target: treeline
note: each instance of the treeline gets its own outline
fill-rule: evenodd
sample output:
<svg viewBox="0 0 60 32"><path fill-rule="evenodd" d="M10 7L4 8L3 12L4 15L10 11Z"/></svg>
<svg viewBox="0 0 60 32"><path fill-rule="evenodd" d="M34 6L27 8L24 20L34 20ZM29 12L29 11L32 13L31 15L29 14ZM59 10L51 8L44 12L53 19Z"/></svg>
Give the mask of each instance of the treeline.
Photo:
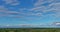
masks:
<svg viewBox="0 0 60 32"><path fill-rule="evenodd" d="M60 28L0 28L0 32L60 32Z"/></svg>

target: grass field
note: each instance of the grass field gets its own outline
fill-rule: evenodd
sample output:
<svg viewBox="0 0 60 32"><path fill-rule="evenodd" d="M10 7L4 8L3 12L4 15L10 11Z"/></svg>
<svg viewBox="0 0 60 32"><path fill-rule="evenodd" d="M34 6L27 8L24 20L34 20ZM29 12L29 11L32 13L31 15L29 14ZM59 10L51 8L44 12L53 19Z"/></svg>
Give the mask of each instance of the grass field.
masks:
<svg viewBox="0 0 60 32"><path fill-rule="evenodd" d="M0 32L60 32L60 28L0 28Z"/></svg>

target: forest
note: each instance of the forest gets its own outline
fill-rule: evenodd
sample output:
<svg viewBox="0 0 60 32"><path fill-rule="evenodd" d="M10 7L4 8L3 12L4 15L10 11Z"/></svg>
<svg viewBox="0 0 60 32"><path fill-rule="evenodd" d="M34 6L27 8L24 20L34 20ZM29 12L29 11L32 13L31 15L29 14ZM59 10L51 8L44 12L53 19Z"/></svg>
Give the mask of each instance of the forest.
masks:
<svg viewBox="0 0 60 32"><path fill-rule="evenodd" d="M60 28L0 28L0 32L60 32Z"/></svg>

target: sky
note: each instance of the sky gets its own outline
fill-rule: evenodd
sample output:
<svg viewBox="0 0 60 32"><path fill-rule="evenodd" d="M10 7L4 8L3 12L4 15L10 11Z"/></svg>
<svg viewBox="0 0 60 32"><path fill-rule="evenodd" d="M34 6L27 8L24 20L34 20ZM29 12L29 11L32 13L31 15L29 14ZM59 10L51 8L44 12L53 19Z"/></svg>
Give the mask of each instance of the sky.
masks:
<svg viewBox="0 0 60 32"><path fill-rule="evenodd" d="M30 25L35 24L39 24L37 25L42 24L44 24L42 25L47 24L45 25L50 24L54 22L60 22L60 0L0 0L0 25L13 25L26 24L32 24Z"/></svg>

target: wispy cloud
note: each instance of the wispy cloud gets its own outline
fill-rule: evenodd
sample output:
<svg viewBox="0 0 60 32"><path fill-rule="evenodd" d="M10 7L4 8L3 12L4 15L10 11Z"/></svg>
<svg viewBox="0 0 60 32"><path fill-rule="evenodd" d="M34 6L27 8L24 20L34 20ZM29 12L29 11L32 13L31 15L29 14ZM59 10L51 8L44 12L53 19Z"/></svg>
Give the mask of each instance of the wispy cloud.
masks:
<svg viewBox="0 0 60 32"><path fill-rule="evenodd" d="M59 12L60 8L60 2L55 2L59 0L50 0L52 1L48 0L44 1L45 0L38 0L34 5L35 7L29 10L32 11L39 12L40 11L41 14L43 15L43 14L44 13L53 12L55 12L51 14L47 14L53 16L54 15L56 17L60 17L59 14L60 16L60 10ZM51 3L49 5L45 3ZM49 6L42 5L45 4ZM42 13L41 12L44 12Z"/></svg>
<svg viewBox="0 0 60 32"><path fill-rule="evenodd" d="M6 7L3 6L0 6L1 8L0 8L0 12L6 13L5 14L1 14L1 15L5 15L10 17L11 16L11 17L13 16L14 17L14 16L16 17L19 18L19 17L22 17L22 16L25 17L25 16L37 16L38 17L38 16L41 17L42 16L42 17L45 17L45 15L44 14L48 15L48 16L60 17L60 11L59 10L60 10L60 2L56 2L57 0L46 0L45 2L44 0L38 0L33 4L35 6L30 8L19 8L19 12L16 11L12 11L12 10L7 9ZM16 3L19 3L19 1L16 0L2 0L6 2L6 4L17 5ZM47 6L44 5L42 4L46 4ZM49 14L49 11L51 14ZM52 14L51 12L53 12ZM23 15L21 16L21 15ZM47 3L48 3L48 4ZM48 13L48 14L47 13Z"/></svg>
<svg viewBox="0 0 60 32"><path fill-rule="evenodd" d="M15 6L15 5L19 5L21 3L17 0L2 0L7 4L9 4Z"/></svg>
<svg viewBox="0 0 60 32"><path fill-rule="evenodd" d="M16 11L11 11L4 6L0 6L0 16L7 16L12 15L16 16L21 13L18 12Z"/></svg>
<svg viewBox="0 0 60 32"><path fill-rule="evenodd" d="M46 3L50 3L54 1L55 0L37 0L37 2L33 5L37 7L41 6Z"/></svg>

